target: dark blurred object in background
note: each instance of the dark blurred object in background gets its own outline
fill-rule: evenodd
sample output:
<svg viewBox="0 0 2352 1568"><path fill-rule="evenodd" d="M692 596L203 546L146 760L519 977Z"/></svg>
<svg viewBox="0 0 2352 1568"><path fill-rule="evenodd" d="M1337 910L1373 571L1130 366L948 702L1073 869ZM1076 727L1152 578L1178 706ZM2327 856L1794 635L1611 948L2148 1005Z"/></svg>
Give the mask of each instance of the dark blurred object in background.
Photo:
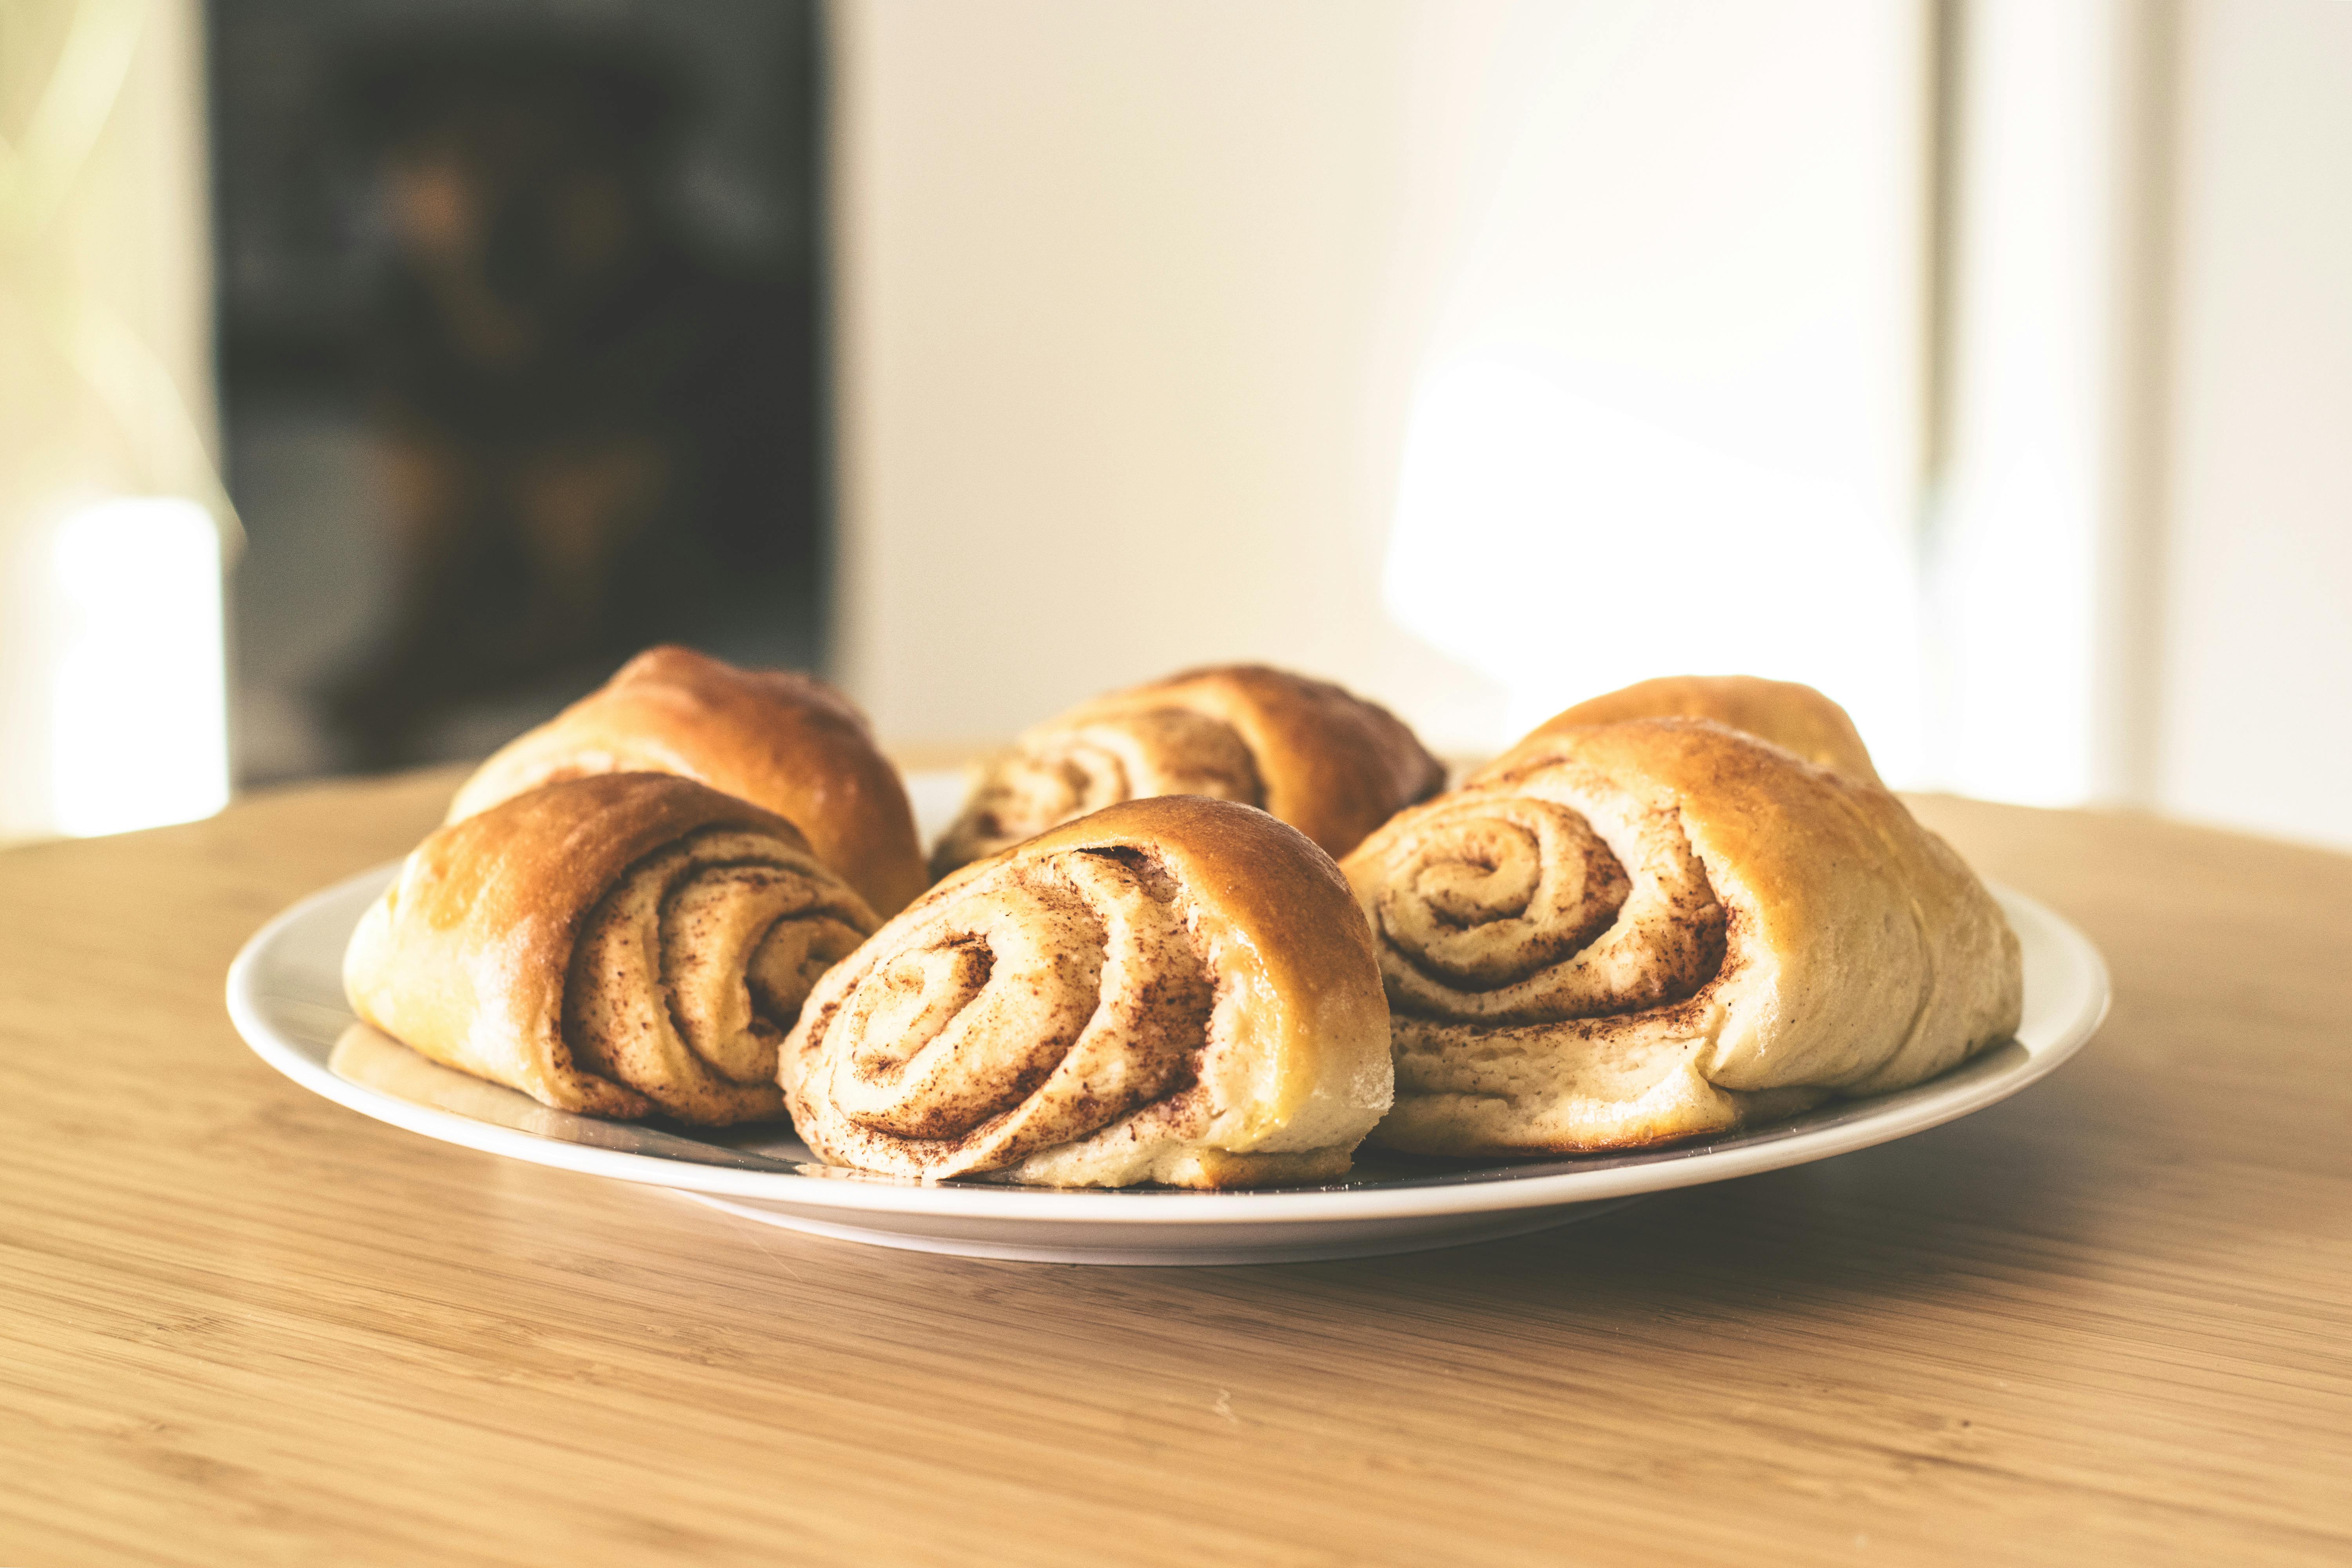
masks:
<svg viewBox="0 0 2352 1568"><path fill-rule="evenodd" d="M810 409L794 405L792 367L813 354L778 287L698 257L669 198L681 93L635 39L515 31L469 39L429 37L362 47L341 100L356 121L383 191L391 247L371 323L370 383L399 570L392 630L383 647L333 688L331 714L348 749L363 764L404 761L420 724L454 701L690 628L674 612L708 602L730 573L810 556L807 458Z"/></svg>
<svg viewBox="0 0 2352 1568"><path fill-rule="evenodd" d="M823 491L814 9L677 0L567 23L562 11L495 4L447 10L228 0L215 11L224 273L224 363L234 486L256 540L236 587L246 778L345 767L371 769L478 751L585 688L635 646L673 637L767 662L816 662ZM355 586L319 534L361 534L340 557L369 583L362 616L319 602Z"/></svg>

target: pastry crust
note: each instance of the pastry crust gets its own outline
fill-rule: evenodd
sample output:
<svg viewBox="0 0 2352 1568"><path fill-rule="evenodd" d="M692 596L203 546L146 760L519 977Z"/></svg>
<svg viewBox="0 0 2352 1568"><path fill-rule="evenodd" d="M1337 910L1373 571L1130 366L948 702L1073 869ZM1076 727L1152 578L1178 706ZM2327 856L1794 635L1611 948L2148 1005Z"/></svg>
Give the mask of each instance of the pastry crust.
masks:
<svg viewBox="0 0 2352 1568"><path fill-rule="evenodd" d="M1708 719L1646 719L1538 731L1444 797L1399 814L1343 866L1374 931L1392 1010L1399 1100L1373 1140L1399 1150L1449 1155L1534 1155L1629 1147L1684 1139L1794 1112L1833 1094L1870 1094L1918 1083L2012 1033L2021 1009L2021 951L1995 902L1965 864L1889 793Z"/></svg>
<svg viewBox="0 0 2352 1568"><path fill-rule="evenodd" d="M693 779L782 816L801 830L817 855L885 916L903 907L928 881L907 792L897 771L876 746L864 716L846 698L821 681L799 672L744 669L674 645L651 648L629 661L600 689L499 750L459 789L446 820L456 823L537 785L564 778L623 772L658 772Z"/></svg>
<svg viewBox="0 0 2352 1568"><path fill-rule="evenodd" d="M1328 855L1342 856L1395 811L1442 788L1445 769L1393 714L1332 684L1255 664L1197 669L1089 700L1024 733L1015 746L983 767L962 814L933 850L932 871L937 876L1119 800L1197 794L1256 805L1300 830Z"/></svg>
<svg viewBox="0 0 2352 1568"><path fill-rule="evenodd" d="M363 915L345 955L345 989L358 1016L425 1056L568 1110L626 1119L661 1112L697 1123L721 1124L781 1114L775 1052L812 984L879 923L866 901L819 861L790 822L747 802L670 773L604 773L541 785L436 831L409 857L394 884Z"/></svg>
<svg viewBox="0 0 2352 1568"><path fill-rule="evenodd" d="M822 1159L925 1180L983 1173L1012 1183L1071 1186L1247 1186L1336 1178L1391 1100L1388 1017L1370 935L1335 865L1300 833L1252 807L1202 797L1163 796L1116 805L955 873L899 915L818 984L782 1052L780 1075L797 1130Z"/></svg>
<svg viewBox="0 0 2352 1568"><path fill-rule="evenodd" d="M1536 729L1527 739L1564 730L1644 718L1677 717L1711 720L1772 742L1816 764L1873 784L1882 782L1854 724L1842 707L1811 686L1745 676L1655 678L1573 706Z"/></svg>

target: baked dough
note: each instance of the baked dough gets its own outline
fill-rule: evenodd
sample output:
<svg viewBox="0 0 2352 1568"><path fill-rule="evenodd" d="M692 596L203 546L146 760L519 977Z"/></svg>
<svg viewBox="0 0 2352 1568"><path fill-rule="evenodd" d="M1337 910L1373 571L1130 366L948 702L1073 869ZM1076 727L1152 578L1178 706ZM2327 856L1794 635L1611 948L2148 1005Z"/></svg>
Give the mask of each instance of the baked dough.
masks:
<svg viewBox="0 0 2352 1568"><path fill-rule="evenodd" d="M820 861L790 822L751 804L673 774L604 773L544 784L436 831L407 858L395 883L363 915L345 954L345 989L358 1016L434 1060L521 1090L557 1109L628 1120L659 1112L693 1123L723 1124L780 1115L777 1049L815 980L879 923L866 901Z"/></svg>
<svg viewBox="0 0 2352 1568"><path fill-rule="evenodd" d="M499 750L459 789L447 816L453 824L543 783L566 778L620 772L659 772L691 778L780 815L798 827L816 853L884 917L902 907L929 882L909 803L898 772L877 749L863 715L842 693L800 672L745 669L674 645L652 648L630 660L605 686Z"/></svg>
<svg viewBox="0 0 2352 1568"><path fill-rule="evenodd" d="M1299 832L1249 806L1198 797L1160 797L1116 805L952 875L902 913L819 983L784 1047L780 1069L795 1126L812 1149L829 1163L926 1180L985 1173L1002 1181L1045 1185L1237 1187L1334 1179L1391 1100L1387 1016L1370 935L1335 866Z"/></svg>
<svg viewBox="0 0 2352 1568"><path fill-rule="evenodd" d="M1163 795L1196 795L1256 805L1298 828L1328 855L1342 856L1396 810L1441 788L1445 770L1394 715L1333 685L1261 666L1240 665L1194 670L1090 700L1023 734L1016 745L983 766L961 816L934 847L931 870L936 877L1118 801Z"/></svg>
<svg viewBox="0 0 2352 1568"><path fill-rule="evenodd" d="M1882 782L1852 719L1841 706L1811 686L1747 676L1655 678L1571 707L1532 731L1528 739L1562 730L1647 718L1678 717L1713 720L1772 742L1816 764L1873 784Z"/></svg>
<svg viewBox="0 0 2352 1568"><path fill-rule="evenodd" d="M1647 719L1593 726L1542 729L1446 795L1399 814L1343 866L1374 931L1391 1009L1399 1098L1373 1141L1402 1151L1459 1156L1561 1153L1659 1144L1794 1112L1831 1096L1896 1089L1939 1073L2015 1030L2021 1003L2021 950L1991 897L1962 861L1885 789L1707 719Z"/></svg>

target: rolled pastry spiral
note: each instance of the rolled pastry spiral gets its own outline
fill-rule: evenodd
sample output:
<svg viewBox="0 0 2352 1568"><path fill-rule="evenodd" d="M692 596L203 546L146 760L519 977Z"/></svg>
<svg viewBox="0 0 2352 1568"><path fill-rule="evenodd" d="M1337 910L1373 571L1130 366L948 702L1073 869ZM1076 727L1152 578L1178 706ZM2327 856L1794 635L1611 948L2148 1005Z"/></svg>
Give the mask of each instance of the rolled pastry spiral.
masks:
<svg viewBox="0 0 2352 1568"><path fill-rule="evenodd" d="M690 778L775 813L796 826L816 854L882 915L897 911L929 882L909 803L898 773L876 746L863 714L843 695L812 677L792 671L743 669L685 647L653 647L631 659L601 689L494 753L458 790L446 819L453 824L533 787L563 779L621 772L667 773Z"/></svg>
<svg viewBox="0 0 2352 1568"><path fill-rule="evenodd" d="M555 1108L625 1120L657 1113L714 1126L781 1115L778 1048L816 981L879 923L862 898L816 858L799 832L775 815L673 774L604 773L542 785L435 832L407 859L397 880L362 918L345 956L345 987L358 1016L436 1061L522 1090Z"/></svg>
<svg viewBox="0 0 2352 1568"><path fill-rule="evenodd" d="M1401 814L1351 854L1343 867L1373 930L1391 1010L1398 1100L1373 1141L1405 1152L1468 1156L1573 1152L1668 1142L1794 1112L1833 1094L1868 1094L1922 1081L2015 1030L2022 997L2019 945L1990 895L1965 865L1889 793L1710 720L1666 718L1540 731L1450 794Z"/></svg>
<svg viewBox="0 0 2352 1568"><path fill-rule="evenodd" d="M1195 670L1088 701L1031 731L982 770L961 814L934 848L930 868L936 877L1120 800L1179 795L1202 795L1261 807L1301 830L1328 855L1342 855L1398 808L1433 794L1444 783L1444 769L1394 715L1333 685L1260 666L1234 666Z"/></svg>
<svg viewBox="0 0 2352 1568"><path fill-rule="evenodd" d="M1334 865L1303 836L1259 811L1212 798L1162 797L1116 805L952 876L899 915L818 984L783 1049L780 1072L796 1129L826 1162L927 1181L987 1173L997 1180L1045 1185L1233 1187L1330 1179L1347 1171L1352 1151L1391 1101L1387 1015L1369 935Z"/></svg>

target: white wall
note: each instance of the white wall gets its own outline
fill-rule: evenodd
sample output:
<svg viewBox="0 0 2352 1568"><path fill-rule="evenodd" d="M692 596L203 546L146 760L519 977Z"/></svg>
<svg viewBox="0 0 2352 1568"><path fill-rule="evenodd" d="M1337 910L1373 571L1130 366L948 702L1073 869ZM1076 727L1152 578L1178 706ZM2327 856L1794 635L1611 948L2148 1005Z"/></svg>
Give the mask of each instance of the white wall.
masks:
<svg viewBox="0 0 2352 1568"><path fill-rule="evenodd" d="M841 650L848 681L897 738L1000 736L1082 694L1196 661L1256 656L1335 675L1391 701L1443 745L1491 745L1559 701L1657 670L1738 668L1813 680L1850 704L1895 778L2055 805L2102 799L2352 845L2352 7L2334 0L1975 0L1963 7L1944 361L1929 365L1928 11L1909 0L1798 0L1731 7L1674 0L841 0L835 8L845 528Z"/></svg>
<svg viewBox="0 0 2352 1568"><path fill-rule="evenodd" d="M1656 4L1528 5L1475 41L1442 9L1434 30L1481 47L1485 79L1454 87L1448 106L1481 132L1447 163L1450 181L1471 194L1414 375L1385 600L1401 622L1506 687L1514 733L1580 698L1663 672L1740 670L1813 681L1848 703L1891 776L1914 777L1920 756L1920 627L1913 552L1924 382L1927 40L1921 6L1807 1L1759 6Z"/></svg>
<svg viewBox="0 0 2352 1568"><path fill-rule="evenodd" d="M2160 300L2161 89L2169 41L2147 0L1967 0L1956 45L1948 310L1938 459L1926 526L1934 694L1932 779L1961 793L2041 804L2146 801L2152 784L2154 539L2161 516L2149 469L2160 458L2160 408L2148 391L2168 329Z"/></svg>
<svg viewBox="0 0 2352 1568"><path fill-rule="evenodd" d="M2193 0L2183 13L2179 93L2169 510L2158 805L2180 815L2352 847L2352 7L2334 0Z"/></svg>
<svg viewBox="0 0 2352 1568"><path fill-rule="evenodd" d="M1203 660L1256 656L1335 675L1391 701L1442 745L1490 745L1557 703L1639 675L1706 665L1809 676L1861 700L1874 740L1903 749L1917 651L1882 582L1841 588L1853 540L1896 574L1916 473L1920 387L1923 7L1873 0L1797 0L1765 9L1606 0L1518 5L1454 0L994 0L981 5L845 0L835 8L844 534L840 655L845 679L893 736L943 739L1003 734L1086 693ZM1475 571L1437 592L1391 543L1415 420L1454 432L1423 443L1414 536L1470 534ZM1514 475L1512 507L1483 505L1474 469L1498 463ZM1726 475L1759 480L1779 509L1742 509ZM1675 581L1712 540L1705 591ZM1467 374L1475 405L1428 407Z"/></svg>
<svg viewBox="0 0 2352 1568"><path fill-rule="evenodd" d="M845 678L888 734L946 740L1002 735L1086 694L1204 660L1255 656L1339 674L1444 709L1475 686L1385 624L1376 596L1387 484L1362 436L1401 395L1376 363L1403 156L1399 110L1415 10L1383 1L1005 0L973 6L856 0L834 13L843 510L839 658Z"/></svg>

